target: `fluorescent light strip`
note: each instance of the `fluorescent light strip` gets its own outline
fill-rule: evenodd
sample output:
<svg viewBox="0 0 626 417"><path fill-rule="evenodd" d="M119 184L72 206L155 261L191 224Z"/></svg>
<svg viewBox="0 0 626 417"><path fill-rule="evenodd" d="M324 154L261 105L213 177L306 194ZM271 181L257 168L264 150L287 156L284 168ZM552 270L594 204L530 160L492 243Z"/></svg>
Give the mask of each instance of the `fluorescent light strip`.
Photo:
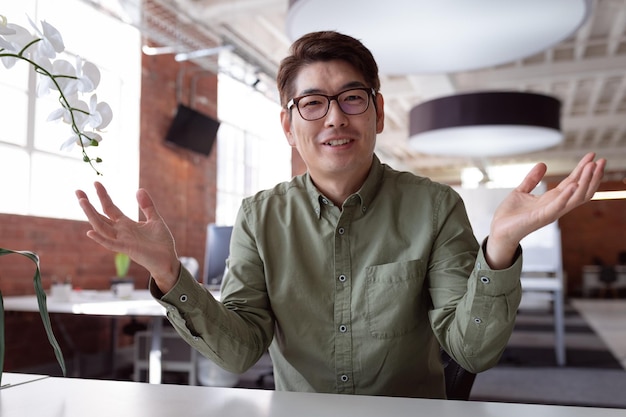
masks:
<svg viewBox="0 0 626 417"><path fill-rule="evenodd" d="M626 190L621 190L623 191L606 191L596 192L592 198L592 200L598 200L619 199L626 199Z"/></svg>

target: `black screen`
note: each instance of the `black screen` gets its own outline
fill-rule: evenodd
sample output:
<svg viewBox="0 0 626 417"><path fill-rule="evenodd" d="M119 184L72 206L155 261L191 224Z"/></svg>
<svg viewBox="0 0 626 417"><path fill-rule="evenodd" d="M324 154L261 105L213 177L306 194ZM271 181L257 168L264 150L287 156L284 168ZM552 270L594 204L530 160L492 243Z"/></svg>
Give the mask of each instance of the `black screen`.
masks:
<svg viewBox="0 0 626 417"><path fill-rule="evenodd" d="M175 115L166 137L166 142L174 144L180 147L194 151L205 155L209 155L216 137L220 122L211 117L197 111L182 104L179 104Z"/></svg>

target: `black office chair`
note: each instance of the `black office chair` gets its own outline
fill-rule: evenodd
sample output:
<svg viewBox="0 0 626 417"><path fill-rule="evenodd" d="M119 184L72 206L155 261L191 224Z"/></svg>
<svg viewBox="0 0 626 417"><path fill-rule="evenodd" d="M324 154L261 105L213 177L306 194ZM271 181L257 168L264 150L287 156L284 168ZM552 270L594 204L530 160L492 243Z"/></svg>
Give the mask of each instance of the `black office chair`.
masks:
<svg viewBox="0 0 626 417"><path fill-rule="evenodd" d="M441 348L441 356L444 368L446 391L447 398L451 400L468 400L469 398L476 374L468 371L463 368L455 361Z"/></svg>
<svg viewBox="0 0 626 417"><path fill-rule="evenodd" d="M203 274L197 279L208 288L214 290L219 290L221 286L222 281L226 268L226 261L229 255L232 226L220 226L212 223L207 226L207 232ZM196 356L197 366L197 375L200 385L209 386L234 387L238 382L239 376L230 372L223 370L213 362L202 355Z"/></svg>

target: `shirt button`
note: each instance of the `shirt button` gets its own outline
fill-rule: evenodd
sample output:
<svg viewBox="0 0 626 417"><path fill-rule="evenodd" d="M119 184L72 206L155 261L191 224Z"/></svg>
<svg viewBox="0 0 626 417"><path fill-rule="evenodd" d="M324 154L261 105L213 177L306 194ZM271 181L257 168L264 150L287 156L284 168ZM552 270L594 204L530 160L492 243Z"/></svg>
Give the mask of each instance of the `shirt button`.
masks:
<svg viewBox="0 0 626 417"><path fill-rule="evenodd" d="M484 276L483 275L480 279L483 284L488 284L490 283L490 279L488 277Z"/></svg>
<svg viewBox="0 0 626 417"><path fill-rule="evenodd" d="M338 230L338 232L341 236L342 235L345 233L345 229L342 227L341 226Z"/></svg>
<svg viewBox="0 0 626 417"><path fill-rule="evenodd" d="M339 330L342 334L343 333L347 332L347 326L345 325L341 325L339 326Z"/></svg>
<svg viewBox="0 0 626 417"><path fill-rule="evenodd" d="M346 374L342 375L341 376L340 378L342 382L347 382L349 379L348 375L344 375Z"/></svg>
<svg viewBox="0 0 626 417"><path fill-rule="evenodd" d="M477 262L477 266L476 264L478 270L482 269L481 268L481 263L479 262Z"/></svg>
<svg viewBox="0 0 626 417"><path fill-rule="evenodd" d="M475 317L473 320L475 324L480 324L482 323L482 319L478 317Z"/></svg>
<svg viewBox="0 0 626 417"><path fill-rule="evenodd" d="M327 199L326 198L322 198L322 203L326 205L330 204L329 203Z"/></svg>
<svg viewBox="0 0 626 417"><path fill-rule="evenodd" d="M338 278L340 282L345 282L347 278L346 277L346 276L342 274L342 276L341 274Z"/></svg>
<svg viewBox="0 0 626 417"><path fill-rule="evenodd" d="M184 294L180 296L179 300L184 303L185 302L188 300L188 296L185 294Z"/></svg>

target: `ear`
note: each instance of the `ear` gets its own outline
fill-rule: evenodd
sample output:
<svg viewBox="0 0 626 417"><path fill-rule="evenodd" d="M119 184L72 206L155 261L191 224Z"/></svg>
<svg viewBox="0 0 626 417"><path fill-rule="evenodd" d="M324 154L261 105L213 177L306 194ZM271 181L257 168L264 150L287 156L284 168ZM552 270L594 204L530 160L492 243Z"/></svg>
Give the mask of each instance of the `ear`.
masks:
<svg viewBox="0 0 626 417"><path fill-rule="evenodd" d="M283 108L280 113L281 124L283 131L290 146L295 147L295 142L291 128L292 123L291 118L290 111Z"/></svg>
<svg viewBox="0 0 626 417"><path fill-rule="evenodd" d="M384 127L384 99L382 95L383 94L377 93L376 96L376 131L377 133L381 133L383 131Z"/></svg>

